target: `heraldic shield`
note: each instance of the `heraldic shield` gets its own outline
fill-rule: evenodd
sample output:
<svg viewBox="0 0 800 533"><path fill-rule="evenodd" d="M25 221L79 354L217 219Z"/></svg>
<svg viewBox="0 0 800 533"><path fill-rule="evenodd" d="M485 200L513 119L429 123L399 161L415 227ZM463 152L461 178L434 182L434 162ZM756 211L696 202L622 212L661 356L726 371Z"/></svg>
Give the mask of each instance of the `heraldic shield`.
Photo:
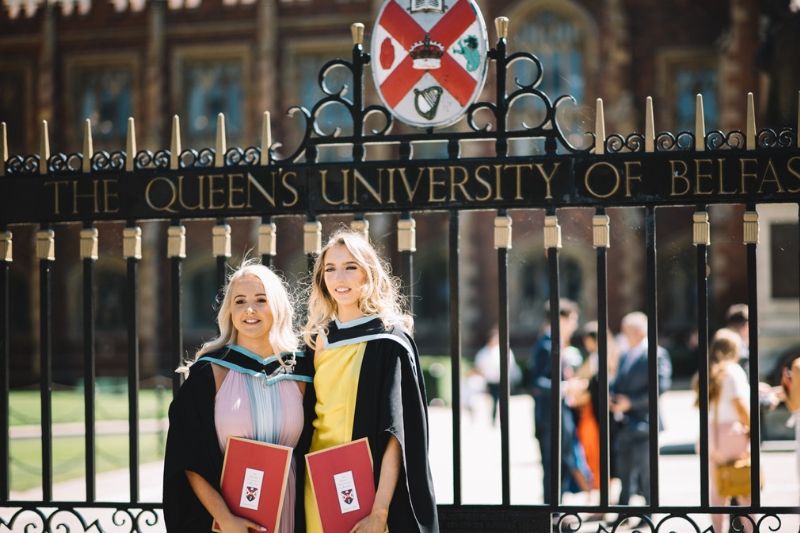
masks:
<svg viewBox="0 0 800 533"><path fill-rule="evenodd" d="M371 43L373 76L378 94L388 109L399 121L422 128L446 126L458 121L481 92L486 76L488 41L485 23L475 0L386 0L382 6L373 30Z"/></svg>

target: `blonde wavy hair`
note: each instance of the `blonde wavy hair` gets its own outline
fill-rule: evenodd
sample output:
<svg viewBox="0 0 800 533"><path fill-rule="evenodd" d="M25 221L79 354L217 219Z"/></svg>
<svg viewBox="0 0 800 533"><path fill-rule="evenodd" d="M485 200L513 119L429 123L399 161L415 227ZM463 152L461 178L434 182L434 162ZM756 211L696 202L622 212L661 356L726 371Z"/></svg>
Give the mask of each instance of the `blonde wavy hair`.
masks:
<svg viewBox="0 0 800 533"><path fill-rule="evenodd" d="M328 323L337 316L337 304L327 289L324 279L324 267L326 253L335 246L344 245L366 276L366 283L362 286L358 309L365 315L378 315L387 328L397 327L410 334L413 332L413 317L406 312L406 299L400 291L400 280L390 274L390 267L386 261L378 255L371 243L360 233L345 229L335 231L316 258L312 274L310 293L308 300L308 319L303 331L303 339L309 347L316 348L315 337L318 334L328 335Z"/></svg>
<svg viewBox="0 0 800 533"><path fill-rule="evenodd" d="M264 287L273 321L269 334L270 343L275 353L297 350L298 344L298 338L293 326L294 322L294 307L292 299L282 279L270 269L254 259L245 259L240 266L229 275L225 286L224 293L217 315L217 322L220 332L218 336L203 344L196 353L195 360L203 355L220 349L229 344L237 343L237 332L232 323L231 308L232 295L230 289L235 281L246 276L253 276L259 279Z"/></svg>

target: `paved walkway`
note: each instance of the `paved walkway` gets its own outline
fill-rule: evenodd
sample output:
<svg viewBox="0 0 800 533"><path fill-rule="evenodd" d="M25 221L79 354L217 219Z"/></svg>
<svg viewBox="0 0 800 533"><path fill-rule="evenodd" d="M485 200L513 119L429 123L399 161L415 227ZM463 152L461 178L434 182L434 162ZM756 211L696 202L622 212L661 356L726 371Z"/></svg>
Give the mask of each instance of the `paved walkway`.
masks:
<svg viewBox="0 0 800 533"><path fill-rule="evenodd" d="M129 434L129 425L127 421L119 420L112 420L110 421L98 421L94 424L96 434L110 435ZM85 433L85 426L83 422L72 422L70 423L61 423L53 425L53 432L54 436L83 436ZM41 425L22 425L20 426L12 426L9 433L11 439L34 438L40 438L41 434ZM168 421L165 419L144 419L139 421L139 429L140 433L151 433L161 431L166 431L168 427Z"/></svg>

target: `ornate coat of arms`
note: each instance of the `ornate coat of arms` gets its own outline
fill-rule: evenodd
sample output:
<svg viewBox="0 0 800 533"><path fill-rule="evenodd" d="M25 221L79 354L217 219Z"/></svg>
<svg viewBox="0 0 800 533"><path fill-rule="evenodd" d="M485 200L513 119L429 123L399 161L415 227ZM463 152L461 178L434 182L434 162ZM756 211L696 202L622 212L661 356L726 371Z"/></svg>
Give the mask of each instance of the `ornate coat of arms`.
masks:
<svg viewBox="0 0 800 533"><path fill-rule="evenodd" d="M377 91L386 107L401 121L419 127L442 127L456 122L479 95L486 77L488 39L484 20L474 0L386 0L381 9L372 33L372 69Z"/></svg>

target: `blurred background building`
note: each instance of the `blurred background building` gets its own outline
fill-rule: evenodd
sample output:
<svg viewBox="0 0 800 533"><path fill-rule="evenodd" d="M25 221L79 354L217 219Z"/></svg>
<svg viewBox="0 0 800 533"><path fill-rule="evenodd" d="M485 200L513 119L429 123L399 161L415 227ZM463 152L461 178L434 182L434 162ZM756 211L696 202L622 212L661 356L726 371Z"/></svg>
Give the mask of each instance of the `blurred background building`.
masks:
<svg viewBox="0 0 800 533"><path fill-rule="evenodd" d="M225 113L229 146L258 146L262 111L272 111L274 136L289 154L300 139L300 121L283 114L292 105L312 106L323 95L318 85L319 68L328 60L351 55L350 23L365 22L368 34L382 2L373 0L2 0L0 11L0 120L8 124L10 154L28 154L37 151L40 120L49 121L51 150L68 153L81 150L83 119L92 119L95 151L124 149L127 117L135 116L140 149L157 150L169 146L170 116L180 115L184 147L213 147L217 113ZM745 93L756 93L758 127L796 126L800 83L800 3L794 0L478 0L494 44L493 18L510 17L509 49L533 52L544 64L543 90L552 97L571 93L577 104L561 106L561 120L575 146L585 145L594 122L593 99L604 98L608 131L625 135L643 129L645 97L654 97L657 131L693 129L696 93L704 94L706 129L745 130ZM760 206L762 225L759 253L759 301L762 368L766 376L783 352L800 349L798 205ZM660 342L670 349L678 376L695 372L695 255L691 237L691 207L659 209L657 234ZM514 210L514 244L508 258L512 348L524 360L541 328L548 289L540 210ZM464 357L471 359L497 318L496 261L492 246L493 212L461 215L460 291ZM424 355L448 354L447 213L418 213L414 282L417 339ZM144 223L144 254L140 269L142 386L170 377L174 364L169 353L169 313L165 223ZM54 382L74 386L81 380L81 265L78 255L79 223L56 226ZM97 263L97 360L100 379L126 373L126 334L122 292L125 273L120 223L100 223L100 258ZM38 376L38 287L33 226L13 228L11 378L14 388L36 384ZM645 308L643 209L610 209L612 237L609 261L609 323L615 331L624 313ZM187 221L188 237L183 283L185 350L188 358L202 341L214 336L215 260L211 252L211 221ZM745 248L742 244L741 206L712 207L710 330L721 326L728 305L746 300ZM582 308L582 321L596 318L595 256L591 243L591 210L559 210L565 242L561 254L562 295L576 300ZM274 264L300 289L307 264L300 245L303 219L278 216L278 254ZM369 215L371 236L392 256L396 248L395 215ZM233 263L255 246L258 220L229 221L233 226ZM534 101L522 100L515 104L512 125L538 123L542 109ZM445 145L415 145L414 158L446 158ZM344 110L332 108L323 115L326 125L352 128ZM518 141L510 147L513 154L539 153L543 148L533 141ZM323 216L324 233L349 219ZM488 153L483 145L464 148L466 157ZM335 150L319 154L322 161L343 157ZM512 73L524 81L533 74L520 67ZM482 99L491 101L494 87L486 85ZM378 101L368 80L367 100Z"/></svg>

